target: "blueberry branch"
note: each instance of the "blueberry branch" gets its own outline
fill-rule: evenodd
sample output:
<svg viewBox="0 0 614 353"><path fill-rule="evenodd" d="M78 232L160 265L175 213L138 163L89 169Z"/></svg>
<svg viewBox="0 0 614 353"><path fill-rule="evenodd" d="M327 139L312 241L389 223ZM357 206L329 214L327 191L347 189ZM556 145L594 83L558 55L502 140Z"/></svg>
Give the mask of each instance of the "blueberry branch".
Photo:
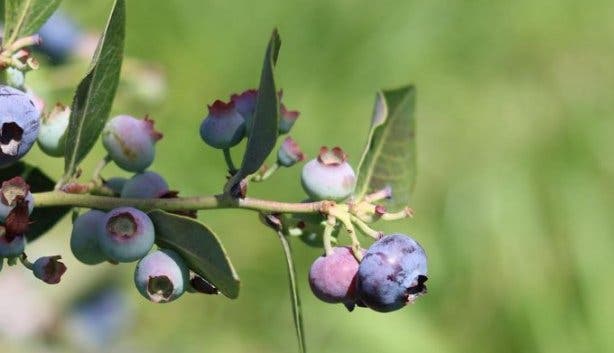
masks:
<svg viewBox="0 0 614 353"><path fill-rule="evenodd" d="M156 209L171 211L201 210L212 209L245 209L275 213L327 213L336 203L329 201L320 201L308 203L291 203L251 198L238 199L222 194L218 195L161 199L141 199L121 198L83 194L73 194L60 191L49 191L51 192L33 193L36 207L72 206L108 210L119 207L128 206L137 208L146 211Z"/></svg>

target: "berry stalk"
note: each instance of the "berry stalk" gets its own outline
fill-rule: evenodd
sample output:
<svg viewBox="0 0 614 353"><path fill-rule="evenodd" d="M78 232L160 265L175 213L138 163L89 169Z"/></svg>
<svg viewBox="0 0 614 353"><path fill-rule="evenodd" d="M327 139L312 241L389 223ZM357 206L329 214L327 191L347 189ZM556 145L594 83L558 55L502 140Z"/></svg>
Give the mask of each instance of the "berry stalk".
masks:
<svg viewBox="0 0 614 353"><path fill-rule="evenodd" d="M319 201L307 203L291 203L251 198L237 199L223 194L207 196L185 197L166 199L153 198L147 199L121 198L83 194L74 194L58 191L33 193L36 207L71 206L107 210L125 206L137 208L146 211L157 209L168 211L177 211L219 209L244 209L274 213L327 213L336 203L329 201Z"/></svg>

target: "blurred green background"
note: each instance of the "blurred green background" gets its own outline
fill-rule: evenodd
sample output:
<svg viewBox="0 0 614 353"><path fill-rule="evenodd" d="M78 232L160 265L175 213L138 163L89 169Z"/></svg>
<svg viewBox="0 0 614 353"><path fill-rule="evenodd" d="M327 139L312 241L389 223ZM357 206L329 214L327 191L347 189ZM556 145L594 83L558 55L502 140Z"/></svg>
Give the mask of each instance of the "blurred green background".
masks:
<svg viewBox="0 0 614 353"><path fill-rule="evenodd" d="M136 104L120 97L131 93L122 85L113 113L150 114L166 137L157 145L157 157L152 169L165 175L171 186L185 195L218 193L225 179L222 154L204 146L197 133L208 102L256 85L265 46L272 28L278 26L283 43L276 75L287 105L302 112L292 134L311 157L321 145L341 145L349 152L351 164L357 164L368 128L375 90L414 82L418 89L418 181L412 206L416 211L415 219L380 225L383 230L410 233L423 244L429 256L429 294L406 309L388 315L360 309L349 314L342 305L323 304L311 294L306 279L308 268L321 251L293 241L302 296L308 348L311 352L614 352L614 166L614 3L608 1L523 0L511 2L471 1L192 1L130 0L128 6L126 55L158 63L168 77L167 93L158 103ZM63 253L70 268L60 286L46 287L27 277L31 290L41 291L40 300L58 312L80 289L110 273L122 282L134 311L134 324L108 351L127 352L296 352L284 262L276 236L259 224L255 215L246 211L210 211L199 216L219 233L242 279L241 297L233 302L222 297L188 296L168 305L154 305L143 300L131 286L133 265L87 267L76 262L67 247L68 220L30 247L32 254ZM298 168L281 170L270 182L251 188L253 196L291 201L302 200ZM90 31L101 31L112 1L64 1L62 8ZM2 352L70 351L66 347L46 341L1 336ZM62 170L62 161L43 156L36 147L28 158L57 178ZM33 87L53 85L45 79L52 68L29 74ZM88 171L104 153L99 145L83 167ZM74 88L81 77L66 75L64 85ZM122 174L112 167L104 175Z"/></svg>

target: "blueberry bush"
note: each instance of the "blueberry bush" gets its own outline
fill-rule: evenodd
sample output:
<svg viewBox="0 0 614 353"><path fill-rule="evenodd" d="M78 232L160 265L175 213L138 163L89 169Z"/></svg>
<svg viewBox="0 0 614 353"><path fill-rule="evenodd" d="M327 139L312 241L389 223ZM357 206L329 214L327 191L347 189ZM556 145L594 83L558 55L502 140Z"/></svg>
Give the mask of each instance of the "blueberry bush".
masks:
<svg viewBox="0 0 614 353"><path fill-rule="evenodd" d="M293 203L251 197L250 184L267 182L278 170L295 166L306 159L297 142L289 134L301 114L284 106L283 94L274 77L281 44L280 36L274 29L265 51L259 85L232 95L227 99L212 99L205 117L194 119L194 139L200 137L205 145L218 150L227 164L227 178L220 180L219 194L184 197L171 189L163 176L149 169L156 156L156 145L165 141L151 118L126 114L110 117L124 59L125 0L116 0L87 71L75 89L73 101L50 105L37 96L37 87L28 85L27 72L38 69L37 53L46 53L52 66L61 64L76 44L75 30L67 19L56 13L60 0L8 0L4 2L4 26L0 56L0 193L0 266L21 264L46 284L58 284L67 269L59 255L44 255L31 262L27 244L42 236L65 215L72 214L73 224L69 243L73 256L85 265L135 263L134 283L140 295L154 303L166 303L179 299L184 293L220 295L233 299L239 296L240 280L228 254L215 232L197 219L198 212L215 209L243 209L256 213L264 225L279 237L287 262L296 333L301 351L306 351L301 308L289 238L324 249L309 271L309 283L314 295L326 303L342 303L350 312L357 307L383 312L399 310L426 293L427 263L425 251L415 239L405 234L385 234L376 228L376 222L402 220L413 216L410 201L415 179L415 88L410 85L377 93L370 129L359 164L352 167L341 147L324 147L303 164L299 179L307 198ZM64 160L64 174L58 181L47 177L43 166L27 164L27 153L36 143L54 161ZM84 171L80 166L99 139L106 153L93 171ZM128 179L104 173L104 169L110 162L134 175ZM236 164L230 149L239 148L242 141L246 145L241 162ZM270 154L277 161L266 167L265 163Z"/></svg>

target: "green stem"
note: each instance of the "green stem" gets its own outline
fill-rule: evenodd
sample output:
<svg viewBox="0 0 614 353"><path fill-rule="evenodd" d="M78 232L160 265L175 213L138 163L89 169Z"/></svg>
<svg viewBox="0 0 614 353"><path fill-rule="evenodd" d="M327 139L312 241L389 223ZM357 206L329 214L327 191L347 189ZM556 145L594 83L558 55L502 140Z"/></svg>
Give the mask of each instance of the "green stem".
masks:
<svg viewBox="0 0 614 353"><path fill-rule="evenodd" d="M290 203L250 198L239 199L231 198L226 195L221 195L160 199L141 199L121 198L83 194L72 194L59 191L49 191L51 192L33 193L36 207L72 206L108 210L119 207L126 206L138 208L146 211L156 209L168 211L202 210L209 209L245 209L257 211L287 213L325 213L335 204L329 201L322 201L307 203Z"/></svg>
<svg viewBox="0 0 614 353"><path fill-rule="evenodd" d="M232 159L231 152L230 154L230 149L223 149L224 158L230 173L232 175L236 174L238 170L235 165Z"/></svg>
<svg viewBox="0 0 614 353"><path fill-rule="evenodd" d="M107 154L97 165L94 170L92 179L96 182L100 181L102 179L101 176L102 171L111 161L111 156Z"/></svg>
<svg viewBox="0 0 614 353"><path fill-rule="evenodd" d="M279 168L279 164L277 162L268 168L261 174L259 173L252 176L251 180L257 182L261 182L266 180L272 176Z"/></svg>
<svg viewBox="0 0 614 353"><path fill-rule="evenodd" d="M294 324L298 341L300 353L305 353L306 349L304 327L302 316L302 311L295 268L291 248L287 238L280 230L277 233L283 249L286 260L291 298L293 313Z"/></svg>

